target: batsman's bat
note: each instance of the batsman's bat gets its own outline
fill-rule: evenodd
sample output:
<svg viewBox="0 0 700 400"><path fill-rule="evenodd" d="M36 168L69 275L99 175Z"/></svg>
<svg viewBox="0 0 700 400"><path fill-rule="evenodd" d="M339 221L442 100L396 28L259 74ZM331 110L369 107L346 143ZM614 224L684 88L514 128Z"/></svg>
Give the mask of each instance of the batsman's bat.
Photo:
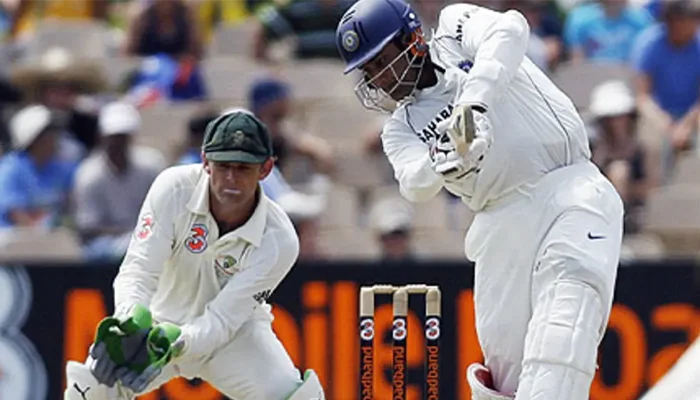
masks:
<svg viewBox="0 0 700 400"><path fill-rule="evenodd" d="M454 111L455 115L452 116L452 120L446 132L456 151L460 156L465 157L469 151L469 147L475 137L475 133L476 129L472 110L471 106L465 105L455 107Z"/></svg>

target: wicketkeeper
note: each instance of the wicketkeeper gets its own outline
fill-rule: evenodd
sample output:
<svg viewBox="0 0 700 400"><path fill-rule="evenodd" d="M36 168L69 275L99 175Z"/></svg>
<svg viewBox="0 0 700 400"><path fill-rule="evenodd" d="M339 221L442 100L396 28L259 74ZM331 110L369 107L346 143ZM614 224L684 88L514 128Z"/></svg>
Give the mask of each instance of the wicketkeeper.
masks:
<svg viewBox="0 0 700 400"><path fill-rule="evenodd" d="M114 283L116 312L98 326L94 343L85 362L70 361L67 366L66 400L125 400L152 391L175 377L202 378L230 398L240 400L318 400L326 398L316 374L309 369L302 377L271 328L272 314L266 300L295 264L299 250L298 238L290 221L281 208L265 196L259 184L272 170L274 161L271 141L266 127L255 117L247 113L235 112L218 117L207 126L202 150L204 163L173 167L164 171L154 182L143 205L130 246Z"/></svg>

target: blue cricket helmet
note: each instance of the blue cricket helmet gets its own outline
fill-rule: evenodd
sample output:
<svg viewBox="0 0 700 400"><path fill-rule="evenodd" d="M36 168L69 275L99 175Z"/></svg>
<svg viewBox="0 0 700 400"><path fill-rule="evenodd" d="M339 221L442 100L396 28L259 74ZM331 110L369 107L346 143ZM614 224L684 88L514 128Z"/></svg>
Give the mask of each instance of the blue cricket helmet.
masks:
<svg viewBox="0 0 700 400"><path fill-rule="evenodd" d="M345 13L340 21L336 31L336 45L346 65L345 72L346 74L356 69L374 57L389 43L395 38L404 35L411 35L421 28L421 24L413 8L403 0L359 0L349 9Z"/></svg>

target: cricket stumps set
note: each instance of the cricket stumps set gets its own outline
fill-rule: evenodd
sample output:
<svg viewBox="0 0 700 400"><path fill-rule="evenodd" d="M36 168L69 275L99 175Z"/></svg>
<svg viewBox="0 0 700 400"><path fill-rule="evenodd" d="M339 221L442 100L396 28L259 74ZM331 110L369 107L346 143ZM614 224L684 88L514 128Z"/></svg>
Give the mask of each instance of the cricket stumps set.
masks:
<svg viewBox="0 0 700 400"><path fill-rule="evenodd" d="M423 398L427 400L436 400L440 399L439 362L440 349L439 344L441 324L441 293L439 287L420 284L402 286L384 285L365 286L360 289L359 319L360 341L360 388L361 400L375 400L374 383L374 341L375 331L374 320L376 295L391 295L393 307L392 342L392 394L391 399L400 400L405 400L407 391L407 351L409 296L414 295L425 295L425 362Z"/></svg>

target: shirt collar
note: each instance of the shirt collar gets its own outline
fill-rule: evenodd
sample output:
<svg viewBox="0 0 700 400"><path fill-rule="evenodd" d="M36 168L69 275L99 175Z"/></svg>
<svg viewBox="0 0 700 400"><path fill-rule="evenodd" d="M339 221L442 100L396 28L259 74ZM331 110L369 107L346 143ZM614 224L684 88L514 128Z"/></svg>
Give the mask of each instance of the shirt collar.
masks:
<svg viewBox="0 0 700 400"><path fill-rule="evenodd" d="M188 210L196 214L203 215L209 215L210 212L209 207L209 174L202 168L200 171L200 177L194 191L187 204Z"/></svg>
<svg viewBox="0 0 700 400"><path fill-rule="evenodd" d="M440 96L447 93L451 90L447 85L443 73L439 71L434 71L437 77L437 81L435 85L422 89L416 89L411 97L399 103L397 109L403 109L407 106L413 105L423 99L431 97L434 95Z"/></svg>
<svg viewBox="0 0 700 400"><path fill-rule="evenodd" d="M268 199L260 186L258 190L259 196L258 203L253 213L246 223L229 234L242 238L256 247L260 247L264 231L266 224L268 204Z"/></svg>
<svg viewBox="0 0 700 400"><path fill-rule="evenodd" d="M243 239L256 247L260 247L266 223L268 206L269 200L259 184L259 200L253 213L246 223L226 235L238 237ZM208 216L212 214L210 213L209 194L209 175L202 169L200 173L200 178L190 199L187 205L188 210L196 214Z"/></svg>
<svg viewBox="0 0 700 400"><path fill-rule="evenodd" d="M419 90L417 90L416 95L417 100L423 97L429 97L433 95L442 95L449 92L450 88L447 86L445 78L444 73L439 71L435 71L437 81L435 85Z"/></svg>

